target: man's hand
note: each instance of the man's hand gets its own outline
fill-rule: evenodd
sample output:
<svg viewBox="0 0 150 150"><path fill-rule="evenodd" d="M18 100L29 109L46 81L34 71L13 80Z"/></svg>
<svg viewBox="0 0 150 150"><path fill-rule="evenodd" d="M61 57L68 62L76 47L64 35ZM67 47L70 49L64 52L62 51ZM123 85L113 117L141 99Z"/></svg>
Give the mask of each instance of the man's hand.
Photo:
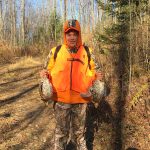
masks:
<svg viewBox="0 0 150 150"><path fill-rule="evenodd" d="M45 69L43 69L40 73L40 77L43 78L48 77L49 74L47 70Z"/></svg>
<svg viewBox="0 0 150 150"><path fill-rule="evenodd" d="M80 93L80 96L83 98L88 98L92 96L91 92L87 91L89 92L84 93Z"/></svg>
<svg viewBox="0 0 150 150"><path fill-rule="evenodd" d="M96 72L96 80L98 80L102 81L104 78L104 73L99 71L100 72Z"/></svg>

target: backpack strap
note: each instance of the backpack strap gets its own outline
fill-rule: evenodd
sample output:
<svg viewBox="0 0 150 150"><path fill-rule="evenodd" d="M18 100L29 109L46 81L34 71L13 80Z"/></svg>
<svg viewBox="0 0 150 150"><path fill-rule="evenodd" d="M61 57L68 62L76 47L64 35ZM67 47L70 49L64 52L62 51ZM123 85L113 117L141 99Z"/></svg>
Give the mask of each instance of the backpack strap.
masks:
<svg viewBox="0 0 150 150"><path fill-rule="evenodd" d="M86 47L84 44L84 47L86 51L88 59L88 60L89 69L91 69L90 60L91 62L91 56L90 51L87 45Z"/></svg>
<svg viewBox="0 0 150 150"><path fill-rule="evenodd" d="M61 48L62 45L58 45L60 46L57 46L54 54L54 62L56 60L57 56L58 53Z"/></svg>

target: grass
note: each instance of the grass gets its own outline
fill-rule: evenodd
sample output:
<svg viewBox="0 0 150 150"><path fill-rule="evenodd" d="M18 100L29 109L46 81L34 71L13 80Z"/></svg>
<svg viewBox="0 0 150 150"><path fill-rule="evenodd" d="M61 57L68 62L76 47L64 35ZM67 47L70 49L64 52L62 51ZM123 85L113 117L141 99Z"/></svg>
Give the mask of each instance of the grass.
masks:
<svg viewBox="0 0 150 150"><path fill-rule="evenodd" d="M24 68L37 66L41 65L41 62L38 60L37 60L31 56L27 56L23 57L20 59L15 63L10 65L8 69L9 70L14 70L20 68Z"/></svg>

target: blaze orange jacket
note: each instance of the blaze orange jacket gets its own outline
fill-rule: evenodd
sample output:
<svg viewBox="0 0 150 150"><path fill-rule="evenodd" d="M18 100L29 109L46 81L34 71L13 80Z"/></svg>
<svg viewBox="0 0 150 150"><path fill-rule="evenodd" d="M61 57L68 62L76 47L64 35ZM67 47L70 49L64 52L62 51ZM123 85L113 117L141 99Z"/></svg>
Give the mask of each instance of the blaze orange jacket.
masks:
<svg viewBox="0 0 150 150"><path fill-rule="evenodd" d="M52 86L53 84L54 93L53 100L58 101L66 103L85 103L90 102L91 98L86 99L81 97L79 93L84 93L88 91L88 88L93 85L92 84L95 79L95 65L93 60L90 61L91 69L92 70L89 69L88 62L87 52L85 51L84 46L80 46L80 47L77 52L77 53L72 54L71 52L70 54L66 45L62 45L62 46L57 55L57 57L55 61L53 55L54 55L56 48L56 47L52 49L52 55L48 65L48 72L49 70Z"/></svg>

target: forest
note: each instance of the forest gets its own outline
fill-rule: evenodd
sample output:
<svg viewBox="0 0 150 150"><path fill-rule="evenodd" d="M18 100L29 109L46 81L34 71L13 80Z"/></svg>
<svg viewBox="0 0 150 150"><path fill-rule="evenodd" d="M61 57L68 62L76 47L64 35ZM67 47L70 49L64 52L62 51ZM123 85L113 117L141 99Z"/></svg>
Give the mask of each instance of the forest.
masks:
<svg viewBox="0 0 150 150"><path fill-rule="evenodd" d="M75 19L80 22L82 34L82 40L84 44L93 49L97 61L105 75L105 81L110 89L110 93L105 99L101 101L96 109L96 124L93 128L94 134L92 136L93 147L88 150L150 150L150 98L149 94L150 84L150 6L150 0L0 0L0 136L0 149L5 150L15 150L26 149L43 150L50 149L53 143L52 139L55 126L55 121L52 108L52 104L46 107L41 100L38 90L38 85L40 81L39 72L43 67L46 58L53 47L63 44L63 23L69 19ZM72 150L72 148L67 149Z"/></svg>

